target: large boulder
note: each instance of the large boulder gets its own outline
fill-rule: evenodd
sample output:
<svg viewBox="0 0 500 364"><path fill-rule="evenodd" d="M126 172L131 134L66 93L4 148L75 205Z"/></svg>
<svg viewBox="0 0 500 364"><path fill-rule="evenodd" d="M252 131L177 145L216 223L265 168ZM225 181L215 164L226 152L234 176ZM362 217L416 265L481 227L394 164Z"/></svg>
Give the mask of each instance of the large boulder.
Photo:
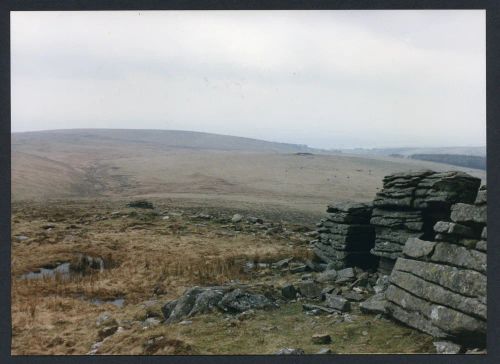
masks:
<svg viewBox="0 0 500 364"><path fill-rule="evenodd" d="M271 300L263 295L259 294L252 293L246 292L238 288L226 294L220 301L218 305L222 310L232 312L243 312L252 309L263 309L275 307L275 306Z"/></svg>
<svg viewBox="0 0 500 364"><path fill-rule="evenodd" d="M240 313L250 310L271 308L276 306L273 299L266 296L260 293L252 292L252 288L233 286L213 286L209 287L193 287L186 290L182 296L175 300L166 303L161 309L167 324L184 321L187 318L200 314L218 310L229 313Z"/></svg>

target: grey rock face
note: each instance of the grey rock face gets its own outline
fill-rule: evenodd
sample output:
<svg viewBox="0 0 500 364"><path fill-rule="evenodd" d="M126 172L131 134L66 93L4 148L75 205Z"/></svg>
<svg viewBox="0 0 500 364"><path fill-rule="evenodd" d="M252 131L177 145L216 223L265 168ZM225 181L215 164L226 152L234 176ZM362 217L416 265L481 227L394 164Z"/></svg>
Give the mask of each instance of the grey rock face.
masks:
<svg viewBox="0 0 500 364"><path fill-rule="evenodd" d="M326 219L321 220L317 225L318 238L314 245L314 251L317 257L326 263L332 264L334 269L339 269L349 266L356 265L367 267L375 264L376 260L368 253L374 244L374 228L369 224L372 208L370 204L360 203L339 203L330 205L327 210L328 214Z"/></svg>
<svg viewBox="0 0 500 364"><path fill-rule="evenodd" d="M486 205L482 205L478 206L462 203L458 203L452 206L451 215L451 219L455 222L465 225L473 225L480 224L485 225L487 222L487 209Z"/></svg>
<svg viewBox="0 0 500 364"><path fill-rule="evenodd" d="M184 318L188 316L192 309L196 301L198 295L203 292L203 289L199 287L194 287L189 289L184 293L182 297L177 300L175 305L172 309L168 318L166 316L166 323L170 323L180 321ZM164 309L163 312L167 312L167 309Z"/></svg>
<svg viewBox="0 0 500 364"><path fill-rule="evenodd" d="M173 310L177 304L177 300L173 300L169 302L168 302L162 306L161 310L165 319L168 319L170 316Z"/></svg>
<svg viewBox="0 0 500 364"><path fill-rule="evenodd" d="M443 242L437 244L431 257L431 261L447 263L454 266L475 270L486 274L486 254L482 252Z"/></svg>
<svg viewBox="0 0 500 364"><path fill-rule="evenodd" d="M452 342L435 342L438 353L457 353L461 351L460 344L484 347L486 340L486 324L487 318L486 295L486 240L477 240L481 234L486 238L486 194L475 199L476 205L460 203L451 206L450 221L439 221L434 226L437 241L427 241L409 238L403 250L405 258L398 258L390 276L390 284L385 294L387 301L387 310L392 317L410 326L439 338L454 341Z"/></svg>
<svg viewBox="0 0 500 364"><path fill-rule="evenodd" d="M386 292L386 296L389 301L399 306L409 312L415 312L421 314L431 324L452 337L463 337L469 340L473 339L478 335L486 335L486 322L470 316L442 305L434 304L414 296L395 286L391 285ZM429 334L433 335L430 331Z"/></svg>
<svg viewBox="0 0 500 364"><path fill-rule="evenodd" d="M200 293L196 298L196 300L191 310L187 316L190 317L195 315L209 312L213 310L219 303L223 297L223 292L215 289L211 290L207 290Z"/></svg>
<svg viewBox="0 0 500 364"><path fill-rule="evenodd" d="M436 284L426 281L418 277L408 273L398 271L394 271L391 275L391 283L413 294L430 302L447 306L456 309L460 311L486 320L486 305L482 303L479 299L471 297L465 297L459 294L453 292Z"/></svg>
<svg viewBox="0 0 500 364"><path fill-rule="evenodd" d="M403 254L411 258L418 259L424 259L429 257L434 251L435 247L437 243L433 242L426 241L416 238L410 238L405 245L403 250Z"/></svg>
<svg viewBox="0 0 500 364"><path fill-rule="evenodd" d="M243 312L252 309L263 309L275 307L269 299L263 295L259 294L254 294L247 292L242 291L242 290L238 288L226 294L219 303L219 307L221 307L224 311L237 312Z"/></svg>
<svg viewBox="0 0 500 364"><path fill-rule="evenodd" d="M480 180L461 172L435 172L426 170L426 171L407 173L400 173L384 177L384 188L378 193L373 204L375 205L370 223L376 227L375 245L371 253L384 259L383 269L384 273L391 269L390 262L403 255L403 248L409 238L429 240L432 236L432 227L438 223L435 227L440 234L450 234L471 237L475 236L475 232L467 227L460 225L451 225L447 222L437 223L445 217L452 204L460 202L471 203L475 198Z"/></svg>
<svg viewBox="0 0 500 364"><path fill-rule="evenodd" d="M476 271L464 269L460 269L456 267L446 265L399 258L394 267L394 271L400 271L410 273L425 280L439 285L461 295L473 297L482 297L486 296L486 276Z"/></svg>
<svg viewBox="0 0 500 364"><path fill-rule="evenodd" d="M181 297L176 300L166 303L161 309L167 324L183 321L187 318L198 314L210 312L217 309L224 312L235 313L239 313L255 309L264 309L276 307L275 303L269 298L261 294L252 292L233 286L215 286L211 287L193 287L185 291Z"/></svg>

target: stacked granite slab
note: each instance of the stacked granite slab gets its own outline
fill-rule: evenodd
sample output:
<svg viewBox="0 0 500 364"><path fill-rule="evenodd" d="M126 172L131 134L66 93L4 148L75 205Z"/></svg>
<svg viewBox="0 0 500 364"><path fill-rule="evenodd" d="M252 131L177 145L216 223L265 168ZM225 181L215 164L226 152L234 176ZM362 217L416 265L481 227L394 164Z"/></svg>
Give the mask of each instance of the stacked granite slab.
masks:
<svg viewBox="0 0 500 364"><path fill-rule="evenodd" d="M374 244L374 228L370 224L370 220L372 208L371 204L361 203L339 203L328 206L326 219L322 219L318 225L318 238L315 243L314 250L316 256L336 269L340 269L347 267L358 266L364 268L369 268L375 266L378 259L369 253Z"/></svg>
<svg viewBox="0 0 500 364"><path fill-rule="evenodd" d="M428 170L414 172L393 174L385 177L383 181L383 188L374 198L371 223L375 228L375 244L371 252L380 258L379 271L384 274L389 274L397 258L401 256L405 242L410 238L417 238L428 239L434 236L433 226L438 221L448 218L451 205L460 202L473 203L481 180L465 173L456 171L448 172L436 172Z"/></svg>
<svg viewBox="0 0 500 364"><path fill-rule="evenodd" d="M451 221L439 221L434 226L436 236L434 241L428 241L416 238L409 238L403 249L403 257L398 258L389 279L390 284L386 292L387 308L392 317L410 326L439 338L454 341L470 347L485 346L487 313L486 300L486 240L487 236L486 223L486 187L481 187L474 204L456 203L451 208Z"/></svg>

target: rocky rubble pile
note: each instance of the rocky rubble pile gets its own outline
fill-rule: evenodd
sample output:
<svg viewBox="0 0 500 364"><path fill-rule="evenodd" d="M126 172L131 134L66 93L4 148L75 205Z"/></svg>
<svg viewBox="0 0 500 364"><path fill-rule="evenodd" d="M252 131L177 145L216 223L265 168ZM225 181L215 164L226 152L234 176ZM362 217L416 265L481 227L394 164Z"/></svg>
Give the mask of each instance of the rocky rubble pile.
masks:
<svg viewBox="0 0 500 364"><path fill-rule="evenodd" d="M390 277L390 284L386 292L388 302L387 309L392 317L410 326L444 340L449 340L469 347L485 345L487 312L486 301L486 251L487 247L486 212L486 186L480 189L474 204L459 203L452 205L450 217L434 224L435 239L424 240L414 237L408 239L402 252L403 256L398 258ZM471 200L470 195L463 193L460 198Z"/></svg>
<svg viewBox="0 0 500 364"><path fill-rule="evenodd" d="M449 217L451 205L458 203L472 203L477 193L480 183L479 179L462 172L436 172L428 170L408 173L398 173L386 176L383 181L383 188L376 196L373 202L373 210L370 222L375 228L375 245L371 251L373 255L380 257L379 266L379 271L385 274L390 273L396 259L401 256L404 245L409 238L432 239L434 235L433 227L439 220L445 220Z"/></svg>
<svg viewBox="0 0 500 364"><path fill-rule="evenodd" d="M339 269L356 266L364 268L372 267L376 265L376 258L370 254L370 250L373 248L375 235L373 226L370 225L370 219L372 211L372 206L364 203L340 203L333 205L329 205L327 209L328 216L317 224L318 228L318 238L314 243L314 251L315 255L335 269Z"/></svg>
<svg viewBox="0 0 500 364"><path fill-rule="evenodd" d="M226 286L194 287L187 289L181 297L165 304L162 308L162 312L166 323L170 323L179 322L185 319L199 314L206 313L216 310L229 313L241 313L249 310L274 308L277 307L274 297L268 292L256 292L257 287L250 287L242 285L228 285Z"/></svg>

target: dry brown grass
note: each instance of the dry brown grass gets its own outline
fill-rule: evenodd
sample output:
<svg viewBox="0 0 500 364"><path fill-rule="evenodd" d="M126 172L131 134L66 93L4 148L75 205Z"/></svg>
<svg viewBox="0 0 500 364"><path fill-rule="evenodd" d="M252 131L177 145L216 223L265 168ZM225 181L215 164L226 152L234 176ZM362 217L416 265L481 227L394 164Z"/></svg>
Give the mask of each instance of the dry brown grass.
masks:
<svg viewBox="0 0 500 364"><path fill-rule="evenodd" d="M135 305L159 295L164 302L177 297L188 287L195 285L221 284L236 279L243 282L255 279L257 272L248 274L243 271L244 262L273 262L291 255L301 259L309 254L306 248L289 243L295 238L286 239L275 236L265 236L252 233L219 234L228 229L219 224L209 223L205 226L190 221L183 216L165 222L159 218L148 218L144 226L143 213L126 217L108 218L112 209L98 203L67 205L49 206L42 212L21 205L14 208L13 222L13 236L24 234L31 238L21 242L13 240L12 279L12 297L13 341L12 352L16 354L51 353L65 354L86 353L95 340L95 319L102 310L119 311L112 305L95 306L87 300L94 298L106 300L124 296L127 304L122 310L134 316ZM105 258L108 268L101 273L95 272L67 277L59 275L33 280L20 279L20 275L41 267L74 260L79 254ZM44 227L49 223L56 226L47 231ZM79 228L67 228L74 225Z"/></svg>
<svg viewBox="0 0 500 364"><path fill-rule="evenodd" d="M165 325L145 330L140 322L149 316L161 316L161 305L181 295L186 288L195 285L221 284L233 280L276 287L295 278L286 273L276 274L265 268L247 273L243 270L245 262L271 263L290 256L302 261L310 256L310 252L301 241L299 232L287 236L267 235L240 227L242 231L236 233L230 224L207 221L200 223L185 216L179 216L166 221L158 217L146 217L145 213L110 217L117 207L97 202L60 204L39 210L29 205L14 205L13 236L24 234L30 238L24 241L12 240L12 354L86 354L97 340L96 318L105 311L110 312L124 329L106 339L99 350L98 354L166 354L255 354L272 353L285 346L300 346L310 354L319 349L310 343L310 335L318 331L331 333L334 338L333 350L339 352L429 352L432 348L428 337L390 322L373 321L373 317L360 316L355 322L338 324L324 318L313 319L303 313L300 304L282 306L279 310L258 312L256 318L241 322L227 321L218 313L193 318L193 325ZM78 254L105 257L109 268L103 272L67 277L59 276L35 280L19 279L20 275L36 268L74 259ZM127 303L121 309L110 304L96 305L89 302L93 297L103 300L124 297ZM56 226L49 231L42 227L49 223ZM371 331L368 338L360 333L365 330ZM152 300L154 304L146 307L145 302Z"/></svg>

